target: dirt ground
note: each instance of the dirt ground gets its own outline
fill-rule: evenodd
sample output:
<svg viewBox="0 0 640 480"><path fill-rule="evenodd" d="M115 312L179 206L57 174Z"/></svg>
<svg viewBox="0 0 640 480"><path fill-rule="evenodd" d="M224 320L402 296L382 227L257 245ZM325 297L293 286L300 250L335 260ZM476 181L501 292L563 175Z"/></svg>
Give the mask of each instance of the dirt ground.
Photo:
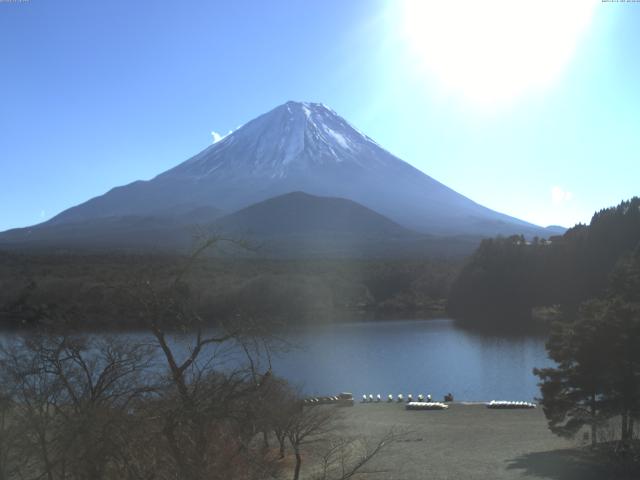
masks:
<svg viewBox="0 0 640 480"><path fill-rule="evenodd" d="M529 410L491 410L482 405L454 404L446 411L406 411L403 404L357 404L351 408L344 408L343 431L350 435L363 435L375 440L391 428L408 432L402 440L392 444L377 457L366 469L384 472L358 477L376 479L427 479L434 480L501 479L600 480L617 477L607 467L592 460L583 446L586 442L584 437L571 441L559 438L548 430L544 415L540 408Z"/></svg>

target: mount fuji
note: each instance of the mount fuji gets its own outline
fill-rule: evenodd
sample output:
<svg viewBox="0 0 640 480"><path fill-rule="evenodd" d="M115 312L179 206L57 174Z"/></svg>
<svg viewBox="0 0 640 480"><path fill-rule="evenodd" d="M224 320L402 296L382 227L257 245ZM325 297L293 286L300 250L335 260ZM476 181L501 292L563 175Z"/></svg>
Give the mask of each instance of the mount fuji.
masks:
<svg viewBox="0 0 640 480"><path fill-rule="evenodd" d="M119 187L62 212L47 222L31 227L0 233L0 242L38 244L38 238L55 237L61 246L68 235L70 242L79 232L99 225L113 236L119 225L126 224L126 232L143 229L151 222L156 230L162 225L211 224L218 218L272 198L294 192L303 192L313 196L347 199L373 211L408 231L439 236L488 236L517 234L545 236L556 233L484 207L444 185L390 153L322 103L288 102L256 118L189 159L147 181L138 181Z"/></svg>

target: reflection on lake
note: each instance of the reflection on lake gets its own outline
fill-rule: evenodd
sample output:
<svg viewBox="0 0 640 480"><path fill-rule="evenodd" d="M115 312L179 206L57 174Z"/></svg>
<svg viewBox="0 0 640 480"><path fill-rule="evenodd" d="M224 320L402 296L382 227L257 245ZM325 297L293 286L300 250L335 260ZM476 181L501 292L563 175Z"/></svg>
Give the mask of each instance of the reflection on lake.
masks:
<svg viewBox="0 0 640 480"><path fill-rule="evenodd" d="M495 399L530 400L539 395L536 378L532 373L532 368L552 365L544 350L544 339L540 337L487 336L457 328L451 319L420 321L395 321L341 324L314 327L292 333L287 338L299 348L273 359L274 372L300 386L308 394L332 394L342 391L349 391L360 397L364 393L383 394L431 394L436 400L448 392L453 393L456 400L485 400Z"/></svg>

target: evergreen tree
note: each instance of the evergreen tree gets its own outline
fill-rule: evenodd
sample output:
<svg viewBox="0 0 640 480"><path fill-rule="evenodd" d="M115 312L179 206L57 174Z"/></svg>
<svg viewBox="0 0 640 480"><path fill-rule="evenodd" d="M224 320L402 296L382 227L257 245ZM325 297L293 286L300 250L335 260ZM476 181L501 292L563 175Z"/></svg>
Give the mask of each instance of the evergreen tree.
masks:
<svg viewBox="0 0 640 480"><path fill-rule="evenodd" d="M631 255L625 256L618 264L612 275L608 296L609 301L605 317L608 336L601 339L611 350L609 386L607 398L611 411L619 415L621 420L621 440L626 444L632 440L635 421L640 417L640 247Z"/></svg>
<svg viewBox="0 0 640 480"><path fill-rule="evenodd" d="M585 426L590 426L592 447L596 444L597 438L596 432L598 424L603 421L607 413L604 407L605 386L608 380L607 360L608 350L603 348L600 340L602 333L606 326L603 320L605 305L601 302L593 301L583 305L578 320L568 324L559 322L555 324L546 346L550 358L557 363L557 368L534 369L534 373L541 378L540 386L542 395L541 403L551 432L564 437L574 437L577 432Z"/></svg>
<svg viewBox="0 0 640 480"><path fill-rule="evenodd" d="M556 324L547 343L547 350L551 359L557 363L557 367L533 370L541 379L542 404L550 429L558 435L573 437L585 424L591 427L592 446L596 441L597 425L605 419L619 417L621 422L621 441L626 446L633 438L634 424L640 417L640 343L640 249L636 249L635 254L622 258L612 275L606 299L586 302L582 305L578 318L573 322Z"/></svg>

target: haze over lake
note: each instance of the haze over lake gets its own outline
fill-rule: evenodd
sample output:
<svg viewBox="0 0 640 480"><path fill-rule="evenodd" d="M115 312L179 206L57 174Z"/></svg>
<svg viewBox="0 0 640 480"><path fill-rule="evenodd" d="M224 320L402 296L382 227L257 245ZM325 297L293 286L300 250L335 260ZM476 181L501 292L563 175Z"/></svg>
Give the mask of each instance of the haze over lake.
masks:
<svg viewBox="0 0 640 480"><path fill-rule="evenodd" d="M359 397L364 393L387 395L429 393L437 400L450 391L456 400L483 401L494 399L530 400L539 395L536 378L532 373L532 368L548 366L550 362L546 355L543 338L530 336L494 336L475 333L460 328L450 319L427 320L363 322L312 327L289 334L291 343L300 347L273 359L274 372L301 386L305 393L322 395L348 391Z"/></svg>
<svg viewBox="0 0 640 480"><path fill-rule="evenodd" d="M389 394L431 394L436 401L449 392L453 393L456 401L487 401L492 399L531 400L540 395L536 378L531 371L535 367L544 367L552 364L546 355L543 337L535 336L491 335L474 332L458 327L452 319L433 319L429 320L397 320L326 324L288 330L282 334L288 346L285 350L276 352L271 358L274 374L286 379L307 395L332 395L344 391L352 392L359 399L364 394L380 394L385 397ZM207 347L206 359L215 356L213 363L222 370L237 365L239 357L243 363L246 357L228 344L220 348ZM192 336L172 335L171 340L179 357L187 355L191 344ZM125 336L133 342L156 345L155 340L149 332L129 332L104 335ZM268 368L266 359L262 358L257 370L264 371ZM5 342L16 333L4 333L0 338ZM166 368L163 360L159 355L158 370Z"/></svg>

